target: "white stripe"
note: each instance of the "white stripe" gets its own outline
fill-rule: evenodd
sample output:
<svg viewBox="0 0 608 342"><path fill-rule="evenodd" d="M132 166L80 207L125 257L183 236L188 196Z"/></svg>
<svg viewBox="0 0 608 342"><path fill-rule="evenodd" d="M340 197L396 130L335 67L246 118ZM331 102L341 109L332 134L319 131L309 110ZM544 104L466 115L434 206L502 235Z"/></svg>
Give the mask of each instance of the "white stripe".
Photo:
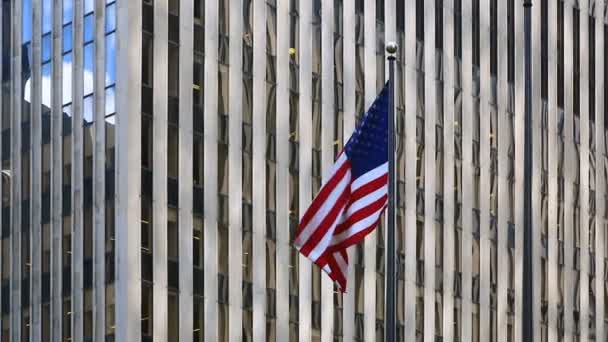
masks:
<svg viewBox="0 0 608 342"><path fill-rule="evenodd" d="M328 173L327 172L327 177L322 180L322 183L321 190L325 185L335 174L344 163L348 160L346 154L342 153L332 166Z"/></svg>
<svg viewBox="0 0 608 342"><path fill-rule="evenodd" d="M335 253L334 252L334 257L338 266L340 269L340 271L343 275L345 279L347 278L348 270L348 264L346 261L339 252Z"/></svg>
<svg viewBox="0 0 608 342"><path fill-rule="evenodd" d="M297 248L301 248L314 232L321 221L326 217L329 212L334 206L336 202L346 189L349 184L351 179L351 175L350 170L347 170L345 174L337 185L307 225L303 230L300 235L296 240L295 244Z"/></svg>
<svg viewBox="0 0 608 342"><path fill-rule="evenodd" d="M351 186L351 193L368 183L382 176L388 172L388 162L387 162L371 170L354 180Z"/></svg>
<svg viewBox="0 0 608 342"><path fill-rule="evenodd" d="M349 217L356 212L364 208L383 197L383 196L387 195L388 191L388 185L385 185L380 188L366 195L350 205L345 216Z"/></svg>
<svg viewBox="0 0 608 342"><path fill-rule="evenodd" d="M333 236L332 242L332 246L339 244L346 240L352 236L364 230L377 221L384 208L384 206L377 211L366 217L365 219L361 220L354 224L348 229L339 234Z"/></svg>
<svg viewBox="0 0 608 342"><path fill-rule="evenodd" d="M335 229L339 222L339 218L343 216L343 211L344 213L345 206L343 206L338 214L338 215L324 235L323 237L311 251L308 256L314 263L326 250L330 244L332 240L334 233Z"/></svg>

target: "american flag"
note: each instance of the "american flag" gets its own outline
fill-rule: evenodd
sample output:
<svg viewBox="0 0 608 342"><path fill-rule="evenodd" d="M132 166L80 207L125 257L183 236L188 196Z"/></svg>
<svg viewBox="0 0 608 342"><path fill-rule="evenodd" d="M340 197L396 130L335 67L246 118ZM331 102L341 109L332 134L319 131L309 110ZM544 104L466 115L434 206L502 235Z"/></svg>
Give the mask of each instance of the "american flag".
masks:
<svg viewBox="0 0 608 342"><path fill-rule="evenodd" d="M319 192L303 216L298 227L294 244L299 251L322 269L345 293L348 270L348 257L346 249L350 246L360 243L377 225L388 201L388 113L389 95L388 86L385 86L362 119L337 159Z"/></svg>

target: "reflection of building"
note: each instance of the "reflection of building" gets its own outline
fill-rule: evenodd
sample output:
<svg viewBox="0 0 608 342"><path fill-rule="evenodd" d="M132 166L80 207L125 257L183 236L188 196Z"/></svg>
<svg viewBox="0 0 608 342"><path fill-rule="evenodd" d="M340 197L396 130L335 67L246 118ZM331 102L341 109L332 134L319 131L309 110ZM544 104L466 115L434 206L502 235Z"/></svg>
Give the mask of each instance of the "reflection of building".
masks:
<svg viewBox="0 0 608 342"><path fill-rule="evenodd" d="M348 294L339 295L323 275L289 247L294 228L356 120L384 82L384 41L395 39L399 44L397 71L398 142L399 334L404 341L521 341L522 169L523 65L522 8L513 0L376 1L122 0L120 11L111 0L104 11L90 12L91 0L85 0L82 18L69 0L63 0L64 11L28 11L29 0L2 1L3 24L17 17L31 24L26 13L42 13L41 37L22 37L21 24L3 25L3 51L11 51L11 34L16 47L40 45L41 51L31 51L31 77L13 77L27 69L19 65L2 77L2 238L0 260L1 339L19 340L40 331L44 341L76 340L159 341L379 341L384 331L384 228L352 252ZM603 6L571 1L535 1L534 63L535 155L534 191L535 215L535 341L606 340L605 163L604 45ZM65 41L51 39L60 29ZM32 6L47 2L32 0Z"/></svg>

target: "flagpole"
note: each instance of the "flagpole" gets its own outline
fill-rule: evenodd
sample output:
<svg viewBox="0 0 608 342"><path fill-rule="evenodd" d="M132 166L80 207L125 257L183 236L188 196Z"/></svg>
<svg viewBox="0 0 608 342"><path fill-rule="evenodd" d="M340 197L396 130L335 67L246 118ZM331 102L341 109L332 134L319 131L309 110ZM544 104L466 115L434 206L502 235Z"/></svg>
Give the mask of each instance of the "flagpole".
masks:
<svg viewBox="0 0 608 342"><path fill-rule="evenodd" d="M525 56L525 126L524 157L524 223L523 232L524 236L523 257L522 321L522 342L534 342L533 284L533 258L532 241L533 237L532 214L532 107L531 37L531 18L532 0L523 0L524 14Z"/></svg>
<svg viewBox="0 0 608 342"><path fill-rule="evenodd" d="M394 42L389 42L386 47L386 52L388 53L389 69L389 79L388 84L389 98L388 123L388 170L389 174L388 181L388 220L386 229L387 233L386 239L387 245L386 261L387 265L386 270L386 295L385 316L386 320L385 331L385 342L396 342L396 320L395 315L396 281L395 258L396 260L395 245L395 146L395 133L394 77L394 71L395 55L397 51L397 44Z"/></svg>

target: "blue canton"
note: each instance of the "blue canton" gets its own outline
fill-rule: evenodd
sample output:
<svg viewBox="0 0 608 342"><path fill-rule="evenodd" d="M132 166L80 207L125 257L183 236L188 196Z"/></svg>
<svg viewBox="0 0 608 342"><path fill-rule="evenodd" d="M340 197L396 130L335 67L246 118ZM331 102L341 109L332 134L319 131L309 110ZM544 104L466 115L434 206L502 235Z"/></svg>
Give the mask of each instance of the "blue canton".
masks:
<svg viewBox="0 0 608 342"><path fill-rule="evenodd" d="M350 138L345 147L345 152L351 163L351 167L353 180L383 164L388 162L388 123L389 99L388 84L387 84L364 115L361 121Z"/></svg>

